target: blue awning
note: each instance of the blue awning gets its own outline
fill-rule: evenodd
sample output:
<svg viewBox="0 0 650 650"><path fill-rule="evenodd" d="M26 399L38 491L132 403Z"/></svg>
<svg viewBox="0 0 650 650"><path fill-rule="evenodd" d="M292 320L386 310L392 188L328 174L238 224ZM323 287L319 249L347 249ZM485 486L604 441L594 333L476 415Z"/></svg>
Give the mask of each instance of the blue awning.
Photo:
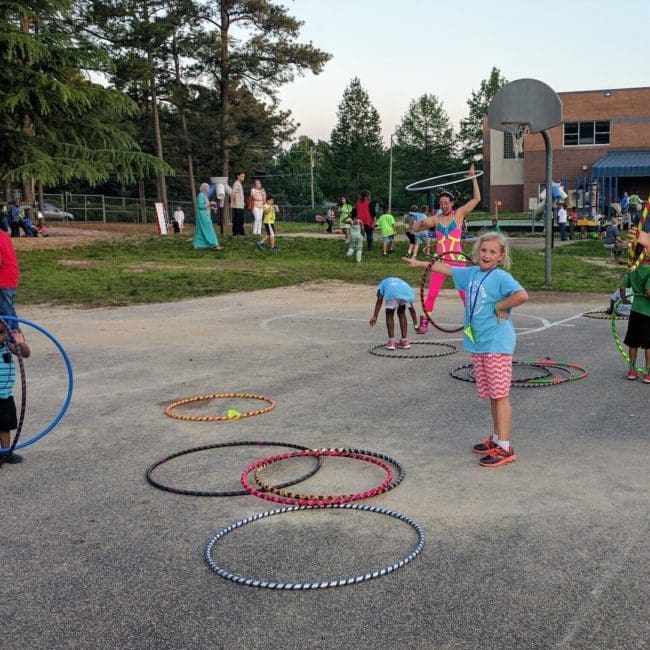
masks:
<svg viewBox="0 0 650 650"><path fill-rule="evenodd" d="M629 150L625 151L615 151L609 153L592 165L592 176L595 178L618 177L635 177L650 176L650 150Z"/></svg>

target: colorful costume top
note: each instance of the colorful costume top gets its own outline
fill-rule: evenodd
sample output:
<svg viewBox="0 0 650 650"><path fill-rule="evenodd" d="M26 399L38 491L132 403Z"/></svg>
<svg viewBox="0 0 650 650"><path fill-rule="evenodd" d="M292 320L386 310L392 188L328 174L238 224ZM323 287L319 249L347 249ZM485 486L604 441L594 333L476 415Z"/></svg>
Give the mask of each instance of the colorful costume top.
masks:
<svg viewBox="0 0 650 650"><path fill-rule="evenodd" d="M445 263L451 263L465 258L461 256L451 255L447 253L462 253L461 241L462 239L462 228L458 226L453 216L455 212L451 211L452 219L448 226L444 226L438 221L435 231L436 239L436 248L437 252Z"/></svg>

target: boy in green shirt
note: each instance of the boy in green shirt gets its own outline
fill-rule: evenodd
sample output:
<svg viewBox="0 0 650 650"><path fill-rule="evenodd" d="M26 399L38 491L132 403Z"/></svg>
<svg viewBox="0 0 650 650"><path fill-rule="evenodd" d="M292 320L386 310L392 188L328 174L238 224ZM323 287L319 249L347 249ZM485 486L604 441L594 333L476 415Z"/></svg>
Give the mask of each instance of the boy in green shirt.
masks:
<svg viewBox="0 0 650 650"><path fill-rule="evenodd" d="M394 216L388 213L386 205L383 208L383 213L377 221L377 226L379 227L381 235L383 239L383 255L386 256L389 252L393 254L395 243L395 233L396 233Z"/></svg>

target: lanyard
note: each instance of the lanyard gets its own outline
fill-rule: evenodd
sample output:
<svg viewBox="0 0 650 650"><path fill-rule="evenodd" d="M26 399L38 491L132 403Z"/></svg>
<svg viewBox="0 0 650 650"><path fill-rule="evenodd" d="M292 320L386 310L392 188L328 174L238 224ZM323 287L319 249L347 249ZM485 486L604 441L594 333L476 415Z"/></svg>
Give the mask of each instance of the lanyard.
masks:
<svg viewBox="0 0 650 650"><path fill-rule="evenodd" d="M473 317L474 312L478 301L480 290L484 282L494 269L492 267L480 281L475 292L470 293L469 300L469 320L468 325L465 329L464 332L474 344L475 341L471 324Z"/></svg>

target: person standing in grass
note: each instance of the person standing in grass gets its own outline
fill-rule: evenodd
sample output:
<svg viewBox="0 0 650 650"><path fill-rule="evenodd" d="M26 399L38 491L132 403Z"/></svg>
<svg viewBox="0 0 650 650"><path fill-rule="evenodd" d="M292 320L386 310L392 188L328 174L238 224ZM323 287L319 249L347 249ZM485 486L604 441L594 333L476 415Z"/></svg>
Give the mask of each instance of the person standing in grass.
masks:
<svg viewBox="0 0 650 650"><path fill-rule="evenodd" d="M383 241L383 255L386 256L390 253L394 253L396 231L395 226L395 220L392 214L388 213L387 206L383 205L383 213L377 221L377 225L380 231Z"/></svg>
<svg viewBox="0 0 650 650"><path fill-rule="evenodd" d="M367 189L360 192L359 197L355 206L357 213L357 217L362 223L367 242L367 248L369 252L372 248L375 223L374 217L371 215L370 206L370 193Z"/></svg>
<svg viewBox="0 0 650 650"><path fill-rule="evenodd" d="M362 231L363 225L357 216L356 208L352 208L346 219L349 230L349 247L347 253L349 257L356 253L356 259L357 263L360 263L362 259L363 245L363 233Z"/></svg>
<svg viewBox="0 0 650 650"><path fill-rule="evenodd" d="M340 226L346 242L350 241L350 221L347 220L353 208L345 196L342 196L337 207L337 212Z"/></svg>
<svg viewBox="0 0 650 650"><path fill-rule="evenodd" d="M208 183L202 183L197 198L197 205L195 217L195 232L193 242L194 249L207 249L220 251L224 249L220 245L214 229L210 213L210 204L209 199L210 191L210 187Z"/></svg>
<svg viewBox="0 0 650 650"><path fill-rule="evenodd" d="M264 250L264 244L270 240L271 252L277 252L276 241L275 223L276 217L276 207L274 204L274 196L269 195L266 200L263 210L263 225L267 234L259 241L255 243L260 250Z"/></svg>

